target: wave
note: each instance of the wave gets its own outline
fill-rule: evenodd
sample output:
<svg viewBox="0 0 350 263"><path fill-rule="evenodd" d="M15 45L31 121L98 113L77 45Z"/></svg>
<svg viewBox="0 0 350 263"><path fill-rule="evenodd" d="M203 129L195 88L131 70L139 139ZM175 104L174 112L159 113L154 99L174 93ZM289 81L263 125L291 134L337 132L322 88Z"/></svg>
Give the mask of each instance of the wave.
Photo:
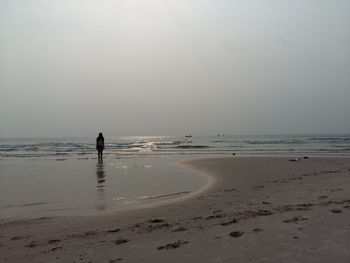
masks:
<svg viewBox="0 0 350 263"><path fill-rule="evenodd" d="M297 139L293 140L293 139L291 140L247 140L243 141L244 143L249 144L267 144L265 145L272 144L305 144L305 142L306 141Z"/></svg>
<svg viewBox="0 0 350 263"><path fill-rule="evenodd" d="M316 142L320 142L337 143L343 143L350 142L350 137L313 137L306 139L309 141Z"/></svg>
<svg viewBox="0 0 350 263"><path fill-rule="evenodd" d="M175 148L184 149L197 149L210 148L210 146L206 145L179 145Z"/></svg>
<svg viewBox="0 0 350 263"><path fill-rule="evenodd" d="M210 141L208 142L219 143L238 143L242 141L232 140L212 140L214 141Z"/></svg>
<svg viewBox="0 0 350 263"><path fill-rule="evenodd" d="M182 143L185 143L185 141L179 141L175 140L177 141L162 142L152 142L155 144L160 146L163 145L178 145Z"/></svg>

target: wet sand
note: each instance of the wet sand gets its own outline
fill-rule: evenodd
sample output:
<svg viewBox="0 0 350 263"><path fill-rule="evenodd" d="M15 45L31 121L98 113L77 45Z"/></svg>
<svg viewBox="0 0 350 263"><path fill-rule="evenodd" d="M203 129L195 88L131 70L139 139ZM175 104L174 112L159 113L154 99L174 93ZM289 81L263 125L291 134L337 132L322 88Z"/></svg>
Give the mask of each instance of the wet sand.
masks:
<svg viewBox="0 0 350 263"><path fill-rule="evenodd" d="M188 198L150 208L122 212L114 215L46 218L0 222L0 262L199 262L350 262L350 158L311 158L294 161L287 158L243 158L231 157L188 161L182 164L195 171L211 177L211 187Z"/></svg>

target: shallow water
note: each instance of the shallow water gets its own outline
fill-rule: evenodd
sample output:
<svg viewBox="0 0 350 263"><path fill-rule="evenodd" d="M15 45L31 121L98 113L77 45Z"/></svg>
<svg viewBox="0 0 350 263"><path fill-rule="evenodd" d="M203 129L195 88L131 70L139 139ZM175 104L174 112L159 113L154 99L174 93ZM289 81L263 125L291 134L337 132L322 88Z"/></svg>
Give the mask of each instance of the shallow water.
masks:
<svg viewBox="0 0 350 263"><path fill-rule="evenodd" d="M146 202L155 201L171 197L181 196L197 190L206 184L206 179L178 166L172 163L180 158L161 157L163 158L141 158L125 159L105 158L102 163L95 159L78 159L58 161L54 159L49 160L37 159L14 159L2 160L0 164L0 219L51 216L70 216L109 213L124 209L142 207Z"/></svg>

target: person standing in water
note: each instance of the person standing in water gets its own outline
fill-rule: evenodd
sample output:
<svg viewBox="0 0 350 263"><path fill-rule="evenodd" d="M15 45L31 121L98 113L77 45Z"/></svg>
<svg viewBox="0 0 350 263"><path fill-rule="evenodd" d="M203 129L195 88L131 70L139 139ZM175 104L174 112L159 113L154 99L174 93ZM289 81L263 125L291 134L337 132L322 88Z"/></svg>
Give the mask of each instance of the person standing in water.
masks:
<svg viewBox="0 0 350 263"><path fill-rule="evenodd" d="M102 158L104 147L104 138L102 133L100 132L97 138L96 139L96 148L98 152L98 156L99 160L102 160Z"/></svg>

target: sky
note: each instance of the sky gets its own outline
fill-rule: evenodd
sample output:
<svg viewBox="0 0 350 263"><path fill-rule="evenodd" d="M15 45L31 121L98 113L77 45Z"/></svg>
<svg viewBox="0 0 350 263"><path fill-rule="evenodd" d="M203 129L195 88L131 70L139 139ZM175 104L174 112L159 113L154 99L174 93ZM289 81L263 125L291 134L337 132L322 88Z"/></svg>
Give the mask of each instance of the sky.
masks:
<svg viewBox="0 0 350 263"><path fill-rule="evenodd" d="M0 137L11 137L94 136L101 130L107 136L130 135L167 135L200 134L300 134L323 133L350 133L350 0L62 0L0 0Z"/></svg>

